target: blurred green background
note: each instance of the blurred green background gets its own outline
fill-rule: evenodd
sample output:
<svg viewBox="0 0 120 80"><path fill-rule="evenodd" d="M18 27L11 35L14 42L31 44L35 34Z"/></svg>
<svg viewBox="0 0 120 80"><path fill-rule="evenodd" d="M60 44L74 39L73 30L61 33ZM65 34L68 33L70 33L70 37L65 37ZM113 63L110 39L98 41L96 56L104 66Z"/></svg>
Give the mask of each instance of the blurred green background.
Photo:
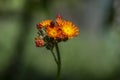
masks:
<svg viewBox="0 0 120 80"><path fill-rule="evenodd" d="M120 62L119 64L120 58L120 12L119 8L120 0L0 0L0 80L55 80L56 71L57 67L52 56L51 52L43 48L35 48L34 38L37 34L36 24L43 20L48 19L55 19L56 15L59 14L65 19L71 21L79 26L80 32L79 36L66 42L62 42L59 44L61 53L62 63L62 69L61 80L120 80Z"/></svg>

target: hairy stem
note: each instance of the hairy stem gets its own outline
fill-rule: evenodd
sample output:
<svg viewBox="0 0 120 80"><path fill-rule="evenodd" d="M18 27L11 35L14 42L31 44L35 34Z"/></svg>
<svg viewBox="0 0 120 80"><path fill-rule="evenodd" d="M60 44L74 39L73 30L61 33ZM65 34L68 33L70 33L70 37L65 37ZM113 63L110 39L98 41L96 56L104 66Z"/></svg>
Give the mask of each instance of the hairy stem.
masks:
<svg viewBox="0 0 120 80"><path fill-rule="evenodd" d="M60 80L61 68L61 58L59 48L58 43L55 43L55 47L56 49L58 62L57 65L57 80Z"/></svg>
<svg viewBox="0 0 120 80"><path fill-rule="evenodd" d="M58 65L58 62L54 52L52 51L54 50L50 50L52 54L57 65Z"/></svg>

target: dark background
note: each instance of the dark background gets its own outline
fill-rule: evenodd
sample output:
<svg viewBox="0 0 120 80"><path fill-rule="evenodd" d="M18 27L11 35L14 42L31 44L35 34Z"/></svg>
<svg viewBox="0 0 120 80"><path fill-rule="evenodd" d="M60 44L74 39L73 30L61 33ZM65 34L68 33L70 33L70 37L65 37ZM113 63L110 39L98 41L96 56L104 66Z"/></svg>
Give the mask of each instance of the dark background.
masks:
<svg viewBox="0 0 120 80"><path fill-rule="evenodd" d="M34 38L37 34L36 24L45 19L50 19L54 20L57 14L60 14L66 20L70 20L79 27L80 31L79 36L66 42L61 42L60 47L62 62L62 69L61 80L120 80L120 0L0 0L0 80L54 80L56 73L56 65L52 56L50 52L44 48L35 48Z"/></svg>

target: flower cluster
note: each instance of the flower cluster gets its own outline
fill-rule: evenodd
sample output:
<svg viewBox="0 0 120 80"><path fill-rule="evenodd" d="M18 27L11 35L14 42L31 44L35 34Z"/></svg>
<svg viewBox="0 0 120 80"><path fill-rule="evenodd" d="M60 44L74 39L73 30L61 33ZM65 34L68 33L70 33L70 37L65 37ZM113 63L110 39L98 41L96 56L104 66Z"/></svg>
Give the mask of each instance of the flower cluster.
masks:
<svg viewBox="0 0 120 80"><path fill-rule="evenodd" d="M77 26L75 26L72 22L68 21L62 19L61 16L57 16L56 20L55 21L51 20L45 20L37 24L38 33L38 37L35 38L35 42L37 47L47 46L45 47L48 49L52 49L54 47L54 43L56 42L67 41L67 40L72 38L78 35L79 31Z"/></svg>

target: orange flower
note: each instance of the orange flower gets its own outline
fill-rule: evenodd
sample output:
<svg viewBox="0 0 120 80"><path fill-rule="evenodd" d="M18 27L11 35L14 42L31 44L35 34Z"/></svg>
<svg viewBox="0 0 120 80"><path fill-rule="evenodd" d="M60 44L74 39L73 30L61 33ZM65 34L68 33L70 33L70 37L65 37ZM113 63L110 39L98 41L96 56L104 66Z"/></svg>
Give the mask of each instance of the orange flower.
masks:
<svg viewBox="0 0 120 80"><path fill-rule="evenodd" d="M45 41L39 38L35 38L36 47L40 47L44 46L45 43L43 42Z"/></svg>
<svg viewBox="0 0 120 80"><path fill-rule="evenodd" d="M68 21L63 21L63 26L62 24L61 29L63 33L66 37L71 38L77 36L79 31L77 26L73 25L72 22Z"/></svg>
<svg viewBox="0 0 120 80"><path fill-rule="evenodd" d="M37 25L37 29L40 30L42 29L42 27L50 26L50 23L53 21L51 20L45 20L43 21L38 24Z"/></svg>
<svg viewBox="0 0 120 80"><path fill-rule="evenodd" d="M63 36L66 38L67 36L67 38L71 38L77 36L79 31L77 26L73 25L73 23L69 21L63 20L61 18L57 17L56 20L57 23L62 31Z"/></svg>
<svg viewBox="0 0 120 80"><path fill-rule="evenodd" d="M56 23L60 26L62 26L64 24L64 20L61 19L61 17L57 17L56 19Z"/></svg>
<svg viewBox="0 0 120 80"><path fill-rule="evenodd" d="M59 34L58 27L56 26L52 27L48 26L46 28L46 32L49 37L56 39L58 36L59 38Z"/></svg>

